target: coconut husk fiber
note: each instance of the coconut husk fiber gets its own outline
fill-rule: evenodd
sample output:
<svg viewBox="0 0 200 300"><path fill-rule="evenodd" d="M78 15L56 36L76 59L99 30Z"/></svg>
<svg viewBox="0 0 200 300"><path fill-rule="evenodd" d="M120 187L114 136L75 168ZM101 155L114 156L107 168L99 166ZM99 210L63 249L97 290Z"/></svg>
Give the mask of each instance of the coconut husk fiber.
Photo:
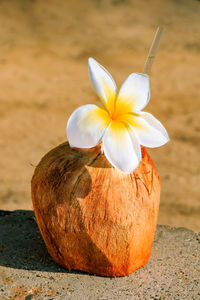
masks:
<svg viewBox="0 0 200 300"><path fill-rule="evenodd" d="M136 170L130 174L125 174L112 167L102 153L100 146L84 151L80 149L72 149L67 142L53 149L44 156L36 168L32 180L32 199L37 222L41 233L48 250L54 261L68 269L79 270L103 276L124 276L145 265L150 255L152 243L156 227L160 196L160 180L154 164L146 149L142 147L142 159Z"/></svg>

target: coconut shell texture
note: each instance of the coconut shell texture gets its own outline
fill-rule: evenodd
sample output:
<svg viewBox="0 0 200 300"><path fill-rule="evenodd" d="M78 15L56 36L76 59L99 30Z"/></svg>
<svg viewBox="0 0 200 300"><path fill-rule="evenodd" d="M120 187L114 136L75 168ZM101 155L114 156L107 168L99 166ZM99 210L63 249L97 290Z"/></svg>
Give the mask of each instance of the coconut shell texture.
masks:
<svg viewBox="0 0 200 300"><path fill-rule="evenodd" d="M117 170L109 163L101 152L100 146L84 151L80 149L72 149L67 141L53 149L44 156L35 170L32 180L32 199L37 222L48 250L54 261L68 269L79 270L103 276L124 276L145 265L149 258L157 222L160 196L160 180L154 164L146 150L142 146L142 159L137 169L132 173L128 175Z"/></svg>

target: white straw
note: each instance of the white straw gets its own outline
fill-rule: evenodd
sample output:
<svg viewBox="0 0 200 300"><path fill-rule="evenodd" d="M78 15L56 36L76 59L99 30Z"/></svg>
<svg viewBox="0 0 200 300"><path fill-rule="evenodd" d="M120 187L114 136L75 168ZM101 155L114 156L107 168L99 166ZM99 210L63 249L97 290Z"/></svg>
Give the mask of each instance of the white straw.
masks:
<svg viewBox="0 0 200 300"><path fill-rule="evenodd" d="M148 55L147 60L146 60L143 72L144 73L148 75L150 75L151 70L152 66L153 63L159 47L162 37L162 36L164 32L164 28L160 26L159 26L155 35L150 49Z"/></svg>

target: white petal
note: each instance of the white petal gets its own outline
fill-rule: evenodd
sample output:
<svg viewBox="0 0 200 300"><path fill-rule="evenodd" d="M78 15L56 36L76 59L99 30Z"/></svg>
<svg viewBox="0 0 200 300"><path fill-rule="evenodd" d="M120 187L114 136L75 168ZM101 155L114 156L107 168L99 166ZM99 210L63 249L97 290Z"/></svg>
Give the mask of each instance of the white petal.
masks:
<svg viewBox="0 0 200 300"><path fill-rule="evenodd" d="M118 113L136 112L142 110L147 104L150 98L150 89L149 78L147 75L138 73L134 73L128 76L128 77L123 84L119 92L118 98L116 102L116 108Z"/></svg>
<svg viewBox="0 0 200 300"><path fill-rule="evenodd" d="M93 87L96 92L108 109L110 109L110 105L112 105L116 98L117 90L116 85L114 80L108 71L96 61L92 58L89 58L88 63L89 70L89 74Z"/></svg>
<svg viewBox="0 0 200 300"><path fill-rule="evenodd" d="M90 148L96 146L100 141L104 133L110 122L110 118L107 112L103 109L95 105L85 105L80 107L73 112L68 121L67 126L67 135L69 143L71 147L86 148Z"/></svg>
<svg viewBox="0 0 200 300"><path fill-rule="evenodd" d="M140 146L138 140L136 136L129 126L127 126L121 122L113 121L110 125L106 130L103 137L103 149L106 157L111 164L123 172L128 174L132 172L136 169L140 162L141 158L141 151Z"/></svg>
<svg viewBox="0 0 200 300"><path fill-rule="evenodd" d="M128 114L129 116L129 121L128 118L126 120L133 128L135 132L138 137L140 144L146 147L155 148L153 147L158 147L163 145L169 141L169 138L167 132L163 126L154 116L149 113L145 112L142 112L136 115L132 115Z"/></svg>

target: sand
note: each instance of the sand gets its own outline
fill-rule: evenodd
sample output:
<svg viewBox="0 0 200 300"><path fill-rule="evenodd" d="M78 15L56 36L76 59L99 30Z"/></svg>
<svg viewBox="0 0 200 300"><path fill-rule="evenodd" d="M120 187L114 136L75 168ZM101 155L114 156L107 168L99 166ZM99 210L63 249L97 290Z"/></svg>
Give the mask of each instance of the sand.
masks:
<svg viewBox="0 0 200 300"><path fill-rule="evenodd" d="M120 86L131 72L142 72L147 53L158 24L165 26L166 31L151 73L151 99L145 111L153 113L165 126L171 139L167 145L150 151L152 157L155 162L162 180L162 188L159 223L174 226L184 226L196 231L200 230L200 213L199 190L200 168L199 162L200 140L200 127L199 123L200 109L200 58L200 29L199 25L200 5L199 1L175 0L161 1L105 0L65 1L16 0L14 1L0 1L0 128L1 132L0 147L0 207L7 210L24 209L33 209L30 194L30 181L35 167L46 152L66 140L65 128L68 118L74 109L81 105L92 103L98 104L99 100L93 90L88 77L87 62L88 57L92 56L107 68Z"/></svg>
<svg viewBox="0 0 200 300"><path fill-rule="evenodd" d="M128 276L115 278L96 276L77 271L68 271L53 262L48 253L40 234L32 211L21 210L10 213L6 211L0 211L0 224L1 228L0 235L0 249L1 253L0 260L0 288L1 300L6 300L10 299L19 300L48 300L118 300L188 300L196 300L200 298L200 283L199 279L200 269L200 259L199 255L200 247L200 235L190 230L183 228L174 228L166 226L158 226L156 232L150 258L147 264L142 268L134 272Z"/></svg>

